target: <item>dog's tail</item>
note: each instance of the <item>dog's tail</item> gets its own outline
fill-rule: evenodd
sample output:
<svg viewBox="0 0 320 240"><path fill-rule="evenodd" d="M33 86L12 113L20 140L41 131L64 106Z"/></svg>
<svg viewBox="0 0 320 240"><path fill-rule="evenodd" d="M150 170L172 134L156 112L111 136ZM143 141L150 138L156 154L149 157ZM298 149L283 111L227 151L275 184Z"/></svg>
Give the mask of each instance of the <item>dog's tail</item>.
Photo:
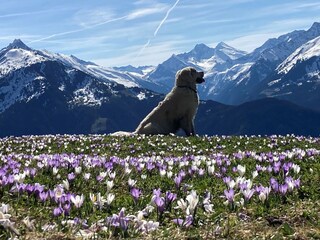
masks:
<svg viewBox="0 0 320 240"><path fill-rule="evenodd" d="M117 132L115 132L108 135L112 136L131 136L135 133L131 132L119 131Z"/></svg>

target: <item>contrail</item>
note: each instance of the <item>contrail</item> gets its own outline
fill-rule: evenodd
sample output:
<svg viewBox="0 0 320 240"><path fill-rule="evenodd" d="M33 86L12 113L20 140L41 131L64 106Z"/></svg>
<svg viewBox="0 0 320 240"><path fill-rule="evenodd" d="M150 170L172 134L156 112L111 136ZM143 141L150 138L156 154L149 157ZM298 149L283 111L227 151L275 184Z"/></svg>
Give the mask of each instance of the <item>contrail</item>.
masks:
<svg viewBox="0 0 320 240"><path fill-rule="evenodd" d="M181 0L177 0L173 6L168 10L165 16L160 23L155 31L153 35L153 39L154 38L157 36L158 32L167 19L170 13L176 6L179 2ZM146 48L150 45L151 40L150 38L144 46L143 46L139 52L136 57L140 56Z"/></svg>
<svg viewBox="0 0 320 240"><path fill-rule="evenodd" d="M154 37L155 37L160 29L167 19L170 13L176 6L179 2L181 0L177 0L173 6L167 11L166 15L163 20L162 20L157 28L154 33Z"/></svg>
<svg viewBox="0 0 320 240"><path fill-rule="evenodd" d="M112 19L102 22L89 26L80 29L69 31L53 34L52 35L28 42L28 44L32 43L39 42L50 39L55 37L67 35L69 34L81 32L86 30L90 29L106 24L117 21L121 20L126 19L129 17L127 16L129 15L121 17Z"/></svg>

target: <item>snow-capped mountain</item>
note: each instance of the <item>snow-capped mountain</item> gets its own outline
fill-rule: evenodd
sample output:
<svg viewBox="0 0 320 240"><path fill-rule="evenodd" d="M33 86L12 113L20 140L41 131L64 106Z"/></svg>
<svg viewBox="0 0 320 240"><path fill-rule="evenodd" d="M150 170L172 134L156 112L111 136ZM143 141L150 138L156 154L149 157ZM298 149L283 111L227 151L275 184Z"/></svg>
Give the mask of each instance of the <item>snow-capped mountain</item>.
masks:
<svg viewBox="0 0 320 240"><path fill-rule="evenodd" d="M165 93L169 91L173 86L176 72L180 69L189 66L205 71L206 75L205 76L206 78L210 77L216 73L224 70L231 66L231 63L235 60L245 55L246 53L231 47L221 41L215 48L211 48L204 44L198 44L189 52L184 53L176 55L172 55L169 59L164 62L160 64L151 72L144 77L147 81L154 83L155 85L151 86L154 91ZM205 90L201 91L200 92L201 97L205 91ZM209 86L204 86L204 90L205 89Z"/></svg>
<svg viewBox="0 0 320 240"><path fill-rule="evenodd" d="M297 49L278 66L274 75L270 76L267 82L263 85L259 86L259 92L261 97L274 97L291 101L292 102L320 110L320 36L304 44Z"/></svg>
<svg viewBox="0 0 320 240"><path fill-rule="evenodd" d="M295 57L297 54L296 50L310 41L316 49L319 44L315 39L320 36L320 23L315 22L309 30L298 30L269 40L249 54L233 48L224 43L218 44L215 48L211 48L203 44L196 45L194 49L189 52L172 56L167 60L157 66L154 70L144 77L145 80L154 84L148 88L155 91L165 93L169 91L173 85L175 73L180 69L187 66L192 66L205 72L206 84L199 86L199 94L201 99L210 99L227 104L236 105L264 97L276 97L280 96L276 94L271 94L268 87L270 82L274 82L274 75L281 71L282 75L288 74L288 67L292 67L297 65L304 59L305 64L312 64L305 58L312 58L316 53L313 48L313 51L300 50L300 58ZM316 57L312 65L305 66L308 70L303 79L307 82L318 77L317 73L319 69L318 59ZM289 82L280 81L284 85L290 85L290 81L294 82L299 78L291 74ZM314 90L306 89L301 95L308 96L309 92ZM291 92L291 96L288 100L296 98L295 92ZM300 98L296 103L306 106ZM315 90L320 96L319 90ZM282 80L287 78L282 76Z"/></svg>
<svg viewBox="0 0 320 240"><path fill-rule="evenodd" d="M47 51L34 50L26 46L21 40L17 39L0 51L0 113L4 111L17 102L23 101L28 102L34 98L37 98L46 92L48 88L54 84L63 93L71 94L68 100L68 104L99 105L104 101L108 101L106 97L102 97L103 93L101 89L110 93L112 92L117 96L116 88L126 88L133 93L139 86L135 77L114 69L101 67L91 62L87 62L79 59L74 56L68 56L60 54L51 53ZM92 87L95 83L104 86L100 89ZM142 94L138 90L136 97L141 99ZM81 74L82 82L78 79ZM146 91L141 88L143 94Z"/></svg>
<svg viewBox="0 0 320 240"><path fill-rule="evenodd" d="M162 97L158 94L138 87L130 80L130 76L112 69L104 69L92 63L80 60L73 56L69 56L42 51L34 50L28 47L19 40L15 41L0 51L0 136L26 134L69 133L80 133L110 132L118 130L133 130L136 125L146 114L147 109L157 104ZM133 120L128 123L127 119Z"/></svg>
<svg viewBox="0 0 320 240"><path fill-rule="evenodd" d="M200 134L258 134L293 133L319 135L318 123L320 118L320 23L314 23L310 29L297 31L267 41L260 47L249 53L238 50L222 42L214 48L199 43L189 52L173 55L167 60L155 67L150 66L138 67L129 66L114 68L106 68L71 56L32 49L19 40L15 40L6 47L0 50L0 136L28 134L69 133L107 133L119 130L133 131L139 122L163 97L162 93L167 93L173 86L176 72L183 67L192 66L205 72L206 83L198 87L200 99L209 100L201 103L196 120L196 126ZM310 128L304 127L300 132L302 123L307 123ZM232 107L223 104L238 105ZM210 100L214 100L225 104L217 103ZM235 116L238 122L233 121ZM316 109L315 111L306 108Z"/></svg>

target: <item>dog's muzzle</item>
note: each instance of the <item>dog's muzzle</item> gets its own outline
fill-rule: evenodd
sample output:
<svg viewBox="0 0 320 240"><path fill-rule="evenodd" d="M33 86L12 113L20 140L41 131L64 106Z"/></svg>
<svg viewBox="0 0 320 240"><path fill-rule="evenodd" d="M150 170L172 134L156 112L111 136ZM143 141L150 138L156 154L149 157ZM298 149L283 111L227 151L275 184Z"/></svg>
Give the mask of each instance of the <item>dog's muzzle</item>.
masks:
<svg viewBox="0 0 320 240"><path fill-rule="evenodd" d="M200 84L206 81L205 80L203 77L204 77L204 72L199 72L200 76L196 79L196 83Z"/></svg>

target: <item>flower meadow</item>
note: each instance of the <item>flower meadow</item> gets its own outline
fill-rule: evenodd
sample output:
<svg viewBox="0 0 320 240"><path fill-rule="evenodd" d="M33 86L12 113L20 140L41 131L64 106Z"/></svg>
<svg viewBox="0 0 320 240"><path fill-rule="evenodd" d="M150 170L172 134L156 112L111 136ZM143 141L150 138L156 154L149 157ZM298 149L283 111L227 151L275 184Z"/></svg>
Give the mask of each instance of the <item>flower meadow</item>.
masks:
<svg viewBox="0 0 320 240"><path fill-rule="evenodd" d="M143 239L270 239L320 239L320 139L290 135L265 137L261 136L200 136L195 137L159 136L141 136L113 137L105 135L47 135L38 136L7 137L0 140L0 239L116 239L120 238Z"/></svg>

